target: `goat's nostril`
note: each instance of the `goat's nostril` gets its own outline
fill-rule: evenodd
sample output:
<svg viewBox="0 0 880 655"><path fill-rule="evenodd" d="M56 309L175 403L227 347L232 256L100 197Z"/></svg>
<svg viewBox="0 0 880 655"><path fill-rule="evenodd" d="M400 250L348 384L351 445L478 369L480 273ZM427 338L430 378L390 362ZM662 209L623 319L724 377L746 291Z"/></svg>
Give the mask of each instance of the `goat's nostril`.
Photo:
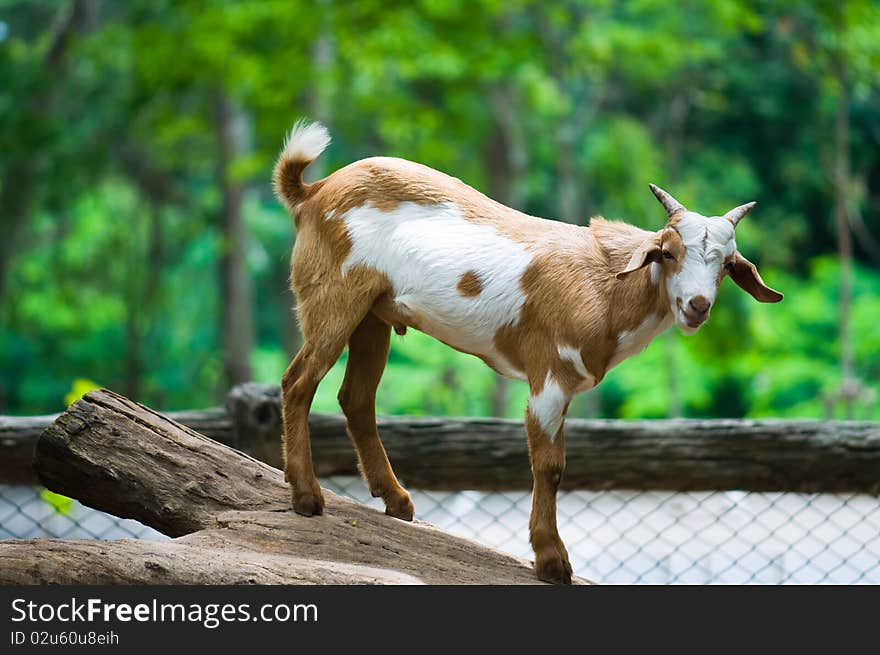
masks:
<svg viewBox="0 0 880 655"><path fill-rule="evenodd" d="M705 297L701 295L698 295L689 300L689 306L692 310L701 314L706 314L709 310L711 306L711 302Z"/></svg>

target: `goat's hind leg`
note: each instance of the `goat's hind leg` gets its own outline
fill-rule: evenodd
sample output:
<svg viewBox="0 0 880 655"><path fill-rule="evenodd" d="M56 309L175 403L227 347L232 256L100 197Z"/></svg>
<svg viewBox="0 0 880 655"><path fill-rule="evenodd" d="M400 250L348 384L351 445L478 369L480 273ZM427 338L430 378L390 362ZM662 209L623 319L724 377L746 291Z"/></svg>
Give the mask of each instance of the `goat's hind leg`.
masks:
<svg viewBox="0 0 880 655"><path fill-rule="evenodd" d="M376 391L387 361L391 327L372 313L368 313L349 339L349 351L345 377L338 398L347 420L348 433L357 450L361 470L373 496L382 498L385 503L387 514L404 520L412 520L414 511L410 496L400 484L392 469L377 431L375 409Z"/></svg>
<svg viewBox="0 0 880 655"><path fill-rule="evenodd" d="M306 341L283 375L282 380L282 406L284 471L286 481L290 483L293 508L299 514L307 516L323 514L324 500L313 467L308 424L308 414L318 384L323 376L322 370L329 369L335 359L329 349Z"/></svg>
<svg viewBox="0 0 880 655"><path fill-rule="evenodd" d="M347 310L344 316L331 317L319 313L332 304L319 302L307 304L308 309L301 306L301 323L303 327L304 343L282 377L284 446L285 478L291 486L293 508L297 513L307 516L323 513L324 499L315 475L311 451L308 418L309 411L317 386L341 354L346 342L369 307L364 305L363 311L358 311L358 302L354 300L346 306Z"/></svg>

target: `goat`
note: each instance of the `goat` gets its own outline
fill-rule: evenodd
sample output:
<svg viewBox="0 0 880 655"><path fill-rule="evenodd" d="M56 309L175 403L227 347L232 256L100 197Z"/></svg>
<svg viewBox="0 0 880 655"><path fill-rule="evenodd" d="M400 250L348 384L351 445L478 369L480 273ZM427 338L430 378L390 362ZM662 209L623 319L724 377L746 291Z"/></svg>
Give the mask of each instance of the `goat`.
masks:
<svg viewBox="0 0 880 655"><path fill-rule="evenodd" d="M687 334L693 334L708 318L721 281L726 275L760 302L778 302L783 296L765 285L755 266L737 251L733 229L756 203L738 206L721 217L707 217L689 210L653 183L650 188L667 212L666 226L655 232L596 217L585 227L533 217L500 204L459 180L425 166L398 158L376 157L359 160L312 184L303 183L302 172L329 145L330 135L321 124L298 122L288 136L273 173L274 192L294 217L297 235L291 258L291 288L295 296L304 343L282 377L285 478L291 485L293 510L305 516L322 514L324 502L312 463L307 416L317 386L348 344L349 356L339 399L371 495L383 498L388 515L411 521L414 509L409 495L396 478L379 437L375 419L375 394L387 360L391 330L419 329L461 352L475 355L501 375L526 381L531 389L525 420L534 485L529 527L537 577L545 581L570 584L572 571L556 522L556 494L565 465L563 422L572 395L597 385L610 368L638 352L674 322Z"/></svg>

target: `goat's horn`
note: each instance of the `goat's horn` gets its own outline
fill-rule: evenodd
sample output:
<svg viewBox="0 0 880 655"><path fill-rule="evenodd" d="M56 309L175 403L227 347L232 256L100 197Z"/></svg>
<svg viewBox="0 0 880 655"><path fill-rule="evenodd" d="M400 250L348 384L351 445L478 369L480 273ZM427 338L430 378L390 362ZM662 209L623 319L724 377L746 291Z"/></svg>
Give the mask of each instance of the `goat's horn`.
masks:
<svg viewBox="0 0 880 655"><path fill-rule="evenodd" d="M723 217L732 223L735 228L738 223L756 204L756 202L750 202L734 208L726 213Z"/></svg>
<svg viewBox="0 0 880 655"><path fill-rule="evenodd" d="M653 184L649 184L649 188L666 210L669 217L680 211L686 211L684 206L680 203L667 192Z"/></svg>

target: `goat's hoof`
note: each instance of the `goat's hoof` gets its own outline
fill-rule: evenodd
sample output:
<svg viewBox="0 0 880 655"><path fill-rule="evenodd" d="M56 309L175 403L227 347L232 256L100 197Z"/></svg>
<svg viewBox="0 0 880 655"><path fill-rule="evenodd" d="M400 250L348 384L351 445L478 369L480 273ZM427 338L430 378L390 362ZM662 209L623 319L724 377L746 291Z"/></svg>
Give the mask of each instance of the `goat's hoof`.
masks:
<svg viewBox="0 0 880 655"><path fill-rule="evenodd" d="M572 580L572 569L570 564L566 558L557 555L543 559L537 559L535 567L537 577L542 581L554 584L571 584Z"/></svg>
<svg viewBox="0 0 880 655"><path fill-rule="evenodd" d="M296 494L293 498L293 508L296 513L304 516L323 515L324 502L322 494L319 492L315 493Z"/></svg>
<svg viewBox="0 0 880 655"><path fill-rule="evenodd" d="M406 521L412 521L414 514L414 506L408 493L403 491L401 496L386 502L386 509L385 513L390 516L396 518Z"/></svg>

